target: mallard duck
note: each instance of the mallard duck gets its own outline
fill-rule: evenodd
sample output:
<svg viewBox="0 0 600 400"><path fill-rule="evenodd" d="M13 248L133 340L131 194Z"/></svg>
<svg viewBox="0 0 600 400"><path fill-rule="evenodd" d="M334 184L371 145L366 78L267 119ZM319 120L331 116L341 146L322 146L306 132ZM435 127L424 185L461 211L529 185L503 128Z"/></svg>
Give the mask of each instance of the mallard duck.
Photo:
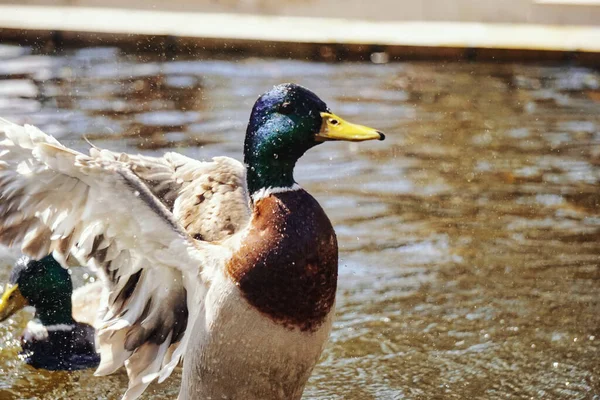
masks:
<svg viewBox="0 0 600 400"><path fill-rule="evenodd" d="M75 370L96 367L101 359L95 350L94 328L88 324L74 320L72 298L73 288L70 274L50 255L38 260L33 260L27 257L20 258L15 265L10 276L10 281L0 301L0 323L28 305L35 307L35 317L28 324L21 338L22 352L25 356L25 361L33 367L51 370Z"/></svg>
<svg viewBox="0 0 600 400"><path fill-rule="evenodd" d="M308 149L330 140L362 141L385 138L382 132L350 123L333 114L316 94L296 84L281 84L259 97L252 110L244 142L244 163L222 156L205 163L172 152L160 157L129 155L91 147L89 156L69 149L31 125L19 126L4 120L0 124L0 241L8 246L19 244L23 252L34 256L51 252L62 261L69 253L97 271L105 287L98 327L98 342L102 360L95 374L107 375L125 365L129 376L129 386L123 399L136 399L153 380L164 381L183 358L183 372L179 399L299 399L330 333L334 310L338 265L337 239L330 221L316 200L295 182L293 174L296 162Z"/></svg>

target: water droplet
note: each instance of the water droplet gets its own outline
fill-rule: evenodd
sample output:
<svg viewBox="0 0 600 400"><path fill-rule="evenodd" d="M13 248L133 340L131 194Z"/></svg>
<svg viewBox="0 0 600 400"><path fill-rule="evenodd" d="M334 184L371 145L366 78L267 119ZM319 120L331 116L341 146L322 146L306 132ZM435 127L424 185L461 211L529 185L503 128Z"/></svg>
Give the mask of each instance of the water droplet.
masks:
<svg viewBox="0 0 600 400"><path fill-rule="evenodd" d="M370 60L375 64L384 64L389 62L389 54L385 52L372 52L370 56Z"/></svg>

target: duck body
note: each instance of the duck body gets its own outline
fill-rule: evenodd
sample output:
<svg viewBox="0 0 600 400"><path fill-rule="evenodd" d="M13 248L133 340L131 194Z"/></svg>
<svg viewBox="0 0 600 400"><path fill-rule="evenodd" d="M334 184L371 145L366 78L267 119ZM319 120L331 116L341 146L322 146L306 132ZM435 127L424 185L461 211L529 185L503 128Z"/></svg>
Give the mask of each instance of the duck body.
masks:
<svg viewBox="0 0 600 400"><path fill-rule="evenodd" d="M238 288L224 276L217 279L208 294L207 299L212 301L211 308L206 311L206 320L199 319L198 323L206 323L207 327L196 325L196 331L203 334L197 336L198 341L189 344L197 350L188 354L183 359L183 367L186 372L183 377L179 400L189 400L201 398L216 398L256 400L263 399L300 399L305 385L321 353L330 333L333 314L328 315L319 328L312 332L304 332L283 327L274 323L271 319L244 305L244 299Z"/></svg>
<svg viewBox="0 0 600 400"><path fill-rule="evenodd" d="M18 246L32 256L51 253L63 261L70 255L99 272L103 287L97 335L101 361L95 375L109 375L124 365L130 378L123 400L136 400L153 380L164 381L183 358L183 374L179 400L212 399L298 400L329 336L333 319L338 267L338 246L332 225L317 201L294 181L293 172L296 162L309 149L327 140L384 140L382 132L349 123L331 113L324 102L312 92L295 84L282 84L261 95L253 107L244 142L244 163L222 156L205 163L174 153L158 157L137 156L91 148L89 156L69 149L31 125L22 127L0 119L0 234L0 243Z"/></svg>
<svg viewBox="0 0 600 400"><path fill-rule="evenodd" d="M245 399L299 399L308 378L321 353L330 332L333 317L337 276L337 241L331 224L318 203L305 191L298 188L255 199L253 217L248 228L232 241L236 244L232 256L211 285L206 297L207 308L205 318L197 321L199 342L191 347L201 349L184 358L184 368L193 370L182 383L181 399L195 399L201 395L210 398ZM207 385L197 385L197 380Z"/></svg>
<svg viewBox="0 0 600 400"><path fill-rule="evenodd" d="M25 362L35 368L50 370L62 370L71 371L98 367L100 360L100 355L95 352L95 329L90 325L83 323L76 322L72 324L44 326L39 320L32 320L28 324L21 337L22 353L25 357Z"/></svg>

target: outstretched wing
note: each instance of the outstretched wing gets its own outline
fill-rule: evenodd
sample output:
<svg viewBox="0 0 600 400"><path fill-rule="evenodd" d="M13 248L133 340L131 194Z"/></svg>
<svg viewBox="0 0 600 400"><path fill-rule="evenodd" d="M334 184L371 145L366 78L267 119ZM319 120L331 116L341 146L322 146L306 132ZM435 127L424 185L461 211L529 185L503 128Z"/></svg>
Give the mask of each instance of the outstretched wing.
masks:
<svg viewBox="0 0 600 400"><path fill-rule="evenodd" d="M188 291L194 291L192 298L198 299L208 283L201 278L183 283L182 273L197 277L203 276L202 270L213 258L212 253L227 251L217 245L191 239L185 225L195 237L224 239L230 220L209 212L219 197L232 199L232 212L220 211L235 221L231 233L247 221L247 199L243 183L243 166L231 159L220 159L210 163L202 163L170 153L164 159L122 155L94 149L89 156L67 149L51 137L31 126L22 127L0 119L0 243L12 245L20 244L24 253L40 258L52 251L58 257L75 256L79 261L97 269L105 285L102 316L98 332L102 360L97 374L109 374L125 363L131 382L124 398L135 399L155 377L166 378L177 364L184 351L193 324L187 308ZM194 207L206 207L207 217L199 216ZM192 222L194 214L202 222Z"/></svg>
<svg viewBox="0 0 600 400"><path fill-rule="evenodd" d="M188 234L195 239L212 242L219 241L227 238L247 224L250 216L249 201L245 185L245 169L239 161L226 157L215 157L212 162L201 162L176 153L168 153L160 158L111 152L107 150L91 149L91 156L106 160L122 162L132 171L175 217Z"/></svg>

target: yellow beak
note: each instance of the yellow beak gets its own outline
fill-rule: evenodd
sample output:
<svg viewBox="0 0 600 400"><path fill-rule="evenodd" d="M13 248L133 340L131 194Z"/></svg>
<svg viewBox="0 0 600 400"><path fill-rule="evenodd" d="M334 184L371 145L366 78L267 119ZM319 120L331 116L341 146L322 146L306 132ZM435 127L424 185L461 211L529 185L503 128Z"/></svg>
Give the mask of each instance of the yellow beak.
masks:
<svg viewBox="0 0 600 400"><path fill-rule="evenodd" d="M0 300L0 322L4 321L23 308L28 305L27 301L22 295L17 285L12 285L8 284L5 291L2 296Z"/></svg>
<svg viewBox="0 0 600 400"><path fill-rule="evenodd" d="M323 121L322 124L321 129L316 135L317 141L337 140L354 141L379 140L385 140L385 135L381 132L372 128L347 122L334 114L330 113L322 112L321 115Z"/></svg>

